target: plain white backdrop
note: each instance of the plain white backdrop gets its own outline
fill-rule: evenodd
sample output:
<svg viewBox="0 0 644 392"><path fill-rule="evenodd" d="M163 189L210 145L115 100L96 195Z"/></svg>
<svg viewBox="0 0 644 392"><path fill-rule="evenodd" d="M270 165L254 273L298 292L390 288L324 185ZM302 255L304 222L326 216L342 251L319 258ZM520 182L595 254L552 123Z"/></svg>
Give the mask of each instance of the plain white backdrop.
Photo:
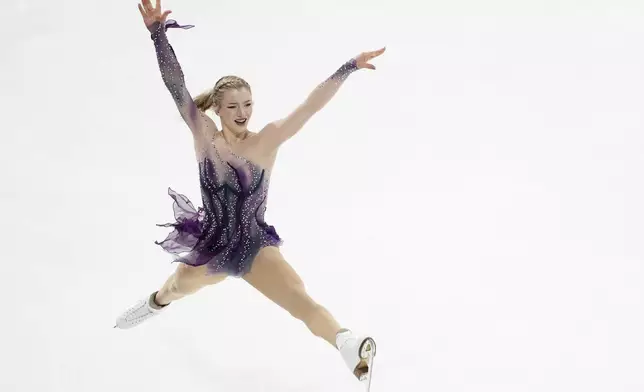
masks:
<svg viewBox="0 0 644 392"><path fill-rule="evenodd" d="M242 1L166 0L178 22L197 25L192 31L170 30L169 37L194 95L210 88L224 74L240 75L252 84L256 106L251 128L255 130L295 108L317 84L357 53L387 45L387 52L374 62L379 70L354 73L331 103L282 149L273 176L267 219L285 240L283 251L313 295L347 327L376 336L379 350L371 391L564 392L642 391L644 362L644 206L644 5L633 0L575 1L338 1L252 0ZM1 81L1 138L2 263L0 345L0 388L3 392L150 391L361 391L336 352L291 317L240 280L230 280L173 304L164 315L128 331L111 329L119 313L160 286L175 267L155 243L168 233L154 224L172 221L169 185L200 205L197 170L190 136L160 78L153 46L134 1L8 1L3 2Z"/></svg>

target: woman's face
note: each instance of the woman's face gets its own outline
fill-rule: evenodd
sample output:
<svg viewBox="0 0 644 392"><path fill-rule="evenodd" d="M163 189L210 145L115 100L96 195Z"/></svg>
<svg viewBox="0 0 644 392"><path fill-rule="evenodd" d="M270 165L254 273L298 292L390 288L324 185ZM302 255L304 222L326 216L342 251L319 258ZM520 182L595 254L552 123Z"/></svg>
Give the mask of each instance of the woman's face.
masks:
<svg viewBox="0 0 644 392"><path fill-rule="evenodd" d="M215 111L215 112L220 118L222 125L232 131L246 131L253 110L253 105L252 96L249 90L245 88L239 89L229 89L225 90L223 96L221 104Z"/></svg>

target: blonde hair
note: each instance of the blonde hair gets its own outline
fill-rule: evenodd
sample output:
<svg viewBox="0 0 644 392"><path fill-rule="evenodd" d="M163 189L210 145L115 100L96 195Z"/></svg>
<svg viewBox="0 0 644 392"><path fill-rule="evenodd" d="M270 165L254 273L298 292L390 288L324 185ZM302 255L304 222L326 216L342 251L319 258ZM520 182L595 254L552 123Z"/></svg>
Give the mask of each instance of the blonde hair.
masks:
<svg viewBox="0 0 644 392"><path fill-rule="evenodd" d="M217 107L221 104L225 90L232 89L240 89L245 88L251 91L250 85L242 78L230 75L229 76L225 76L218 80L212 89L197 96L194 100L197 107L203 112L205 112L210 109Z"/></svg>

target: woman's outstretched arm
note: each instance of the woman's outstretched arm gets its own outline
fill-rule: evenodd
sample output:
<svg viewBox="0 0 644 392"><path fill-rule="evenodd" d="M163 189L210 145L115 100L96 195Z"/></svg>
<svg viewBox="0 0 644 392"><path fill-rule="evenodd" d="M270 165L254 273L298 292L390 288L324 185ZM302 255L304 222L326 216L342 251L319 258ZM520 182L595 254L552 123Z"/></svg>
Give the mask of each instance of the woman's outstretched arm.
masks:
<svg viewBox="0 0 644 392"><path fill-rule="evenodd" d="M289 115L282 119L269 124L260 132L263 142L269 144L272 148L276 148L297 133L313 115L320 111L335 95L351 73L361 68L374 69L376 68L367 62L383 53L385 49L384 48L377 51L364 53L346 62L329 77L315 88L309 95L306 100Z"/></svg>
<svg viewBox="0 0 644 392"><path fill-rule="evenodd" d="M204 135L204 129L209 128L216 131L216 125L207 115L198 109L186 86L183 72L173 49L168 40L167 33L167 28L189 28L193 26L182 26L173 20L166 21L167 16L171 11L161 12L160 5L158 0L156 7L152 7L149 0L143 0L139 6L146 25L151 34L151 38L154 43L157 58L163 82L170 93L182 117L192 131L194 136L200 138Z"/></svg>

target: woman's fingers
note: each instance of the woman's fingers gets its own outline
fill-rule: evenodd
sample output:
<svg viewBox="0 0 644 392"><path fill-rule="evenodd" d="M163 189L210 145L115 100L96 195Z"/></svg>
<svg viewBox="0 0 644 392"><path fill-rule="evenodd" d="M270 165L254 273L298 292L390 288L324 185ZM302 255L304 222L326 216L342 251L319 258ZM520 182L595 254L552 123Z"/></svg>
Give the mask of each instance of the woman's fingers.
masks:
<svg viewBox="0 0 644 392"><path fill-rule="evenodd" d="M147 16L146 12L141 4L139 2L138 7L138 8L143 18L145 19Z"/></svg>
<svg viewBox="0 0 644 392"><path fill-rule="evenodd" d="M162 22L165 22L168 16L172 12L171 10L167 10L161 13L161 0L156 0L156 7L152 6L151 0L141 0L141 2L138 6L140 12L144 20L152 19L153 20L158 20Z"/></svg>
<svg viewBox="0 0 644 392"><path fill-rule="evenodd" d="M142 0L142 2L143 6L148 13L152 13L154 10L150 1L151 0Z"/></svg>
<svg viewBox="0 0 644 392"><path fill-rule="evenodd" d="M356 58L358 63L358 68L365 68L375 70L376 68L374 65L369 63L369 61L376 57L380 55L384 52L386 48L384 47L380 49L375 51L363 52Z"/></svg>
<svg viewBox="0 0 644 392"><path fill-rule="evenodd" d="M380 49L375 51L369 52L367 55L367 59L369 60L374 58L380 55L384 52L386 48L384 47Z"/></svg>

